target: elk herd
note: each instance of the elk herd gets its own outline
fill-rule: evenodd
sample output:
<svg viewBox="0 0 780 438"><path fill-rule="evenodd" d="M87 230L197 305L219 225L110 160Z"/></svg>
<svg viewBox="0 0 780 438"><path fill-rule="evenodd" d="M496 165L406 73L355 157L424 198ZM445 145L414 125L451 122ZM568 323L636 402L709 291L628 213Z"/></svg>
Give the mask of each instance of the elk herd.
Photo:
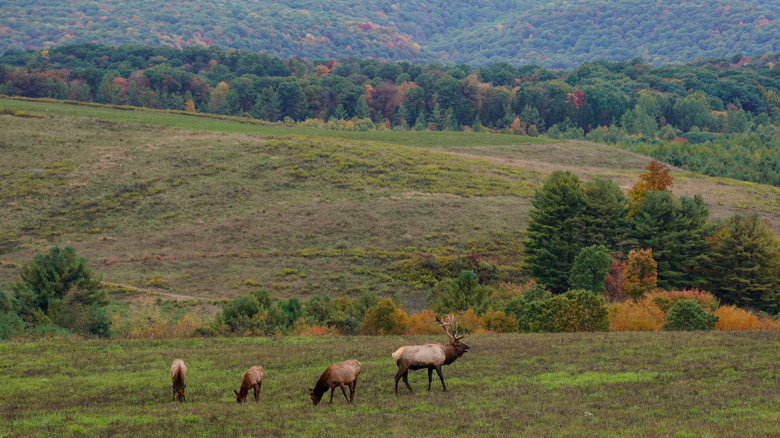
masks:
<svg viewBox="0 0 780 438"><path fill-rule="evenodd" d="M408 380L408 370L428 369L428 392L431 388L432 374L435 369L442 383L443 392L447 391L441 369L442 365L448 365L465 353L469 351L469 347L459 341L466 335L459 335L457 325L453 325L454 316L450 315L441 320L438 316L435 321L443 328L450 339L449 345L435 342L422 345L402 346L392 353L392 357L398 367L398 371L395 376L394 392L397 396L398 381L402 378L409 391L413 392ZM313 405L318 405L327 391L331 391L329 404L333 402L333 394L336 387L340 388L348 404L354 401L355 390L362 366L358 360L353 359L332 364L323 372L313 388L308 388ZM250 389L252 389L255 401L259 401L260 390L263 384L264 368L258 365L250 367L243 375L239 390L234 392L238 403L244 403ZM172 381L173 401L185 402L185 380L187 368L182 359L175 359L172 363L170 371ZM349 397L345 389L349 387Z"/></svg>

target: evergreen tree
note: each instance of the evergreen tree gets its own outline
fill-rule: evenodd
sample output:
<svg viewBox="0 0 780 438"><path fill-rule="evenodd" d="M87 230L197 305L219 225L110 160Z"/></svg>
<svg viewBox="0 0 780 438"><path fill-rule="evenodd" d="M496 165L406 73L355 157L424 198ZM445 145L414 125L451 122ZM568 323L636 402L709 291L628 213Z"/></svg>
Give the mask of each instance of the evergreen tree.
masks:
<svg viewBox="0 0 780 438"><path fill-rule="evenodd" d="M435 124L436 130L440 130L444 129L445 124L444 123L444 114L442 113L440 105L436 103L431 113L429 121Z"/></svg>
<svg viewBox="0 0 780 438"><path fill-rule="evenodd" d="M348 116L348 115L343 105L339 104L335 109L333 114L333 118L340 120L345 120Z"/></svg>
<svg viewBox="0 0 780 438"><path fill-rule="evenodd" d="M396 116L397 120L397 125L406 130L410 130L409 124L407 120L408 116L408 112L405 105L402 105L397 108Z"/></svg>
<svg viewBox="0 0 780 438"><path fill-rule="evenodd" d="M758 215L752 215L747 217L735 216L729 219L715 235L713 246L710 272L707 290L727 304L756 308L774 314L780 312L780 241Z"/></svg>
<svg viewBox="0 0 780 438"><path fill-rule="evenodd" d="M526 266L529 273L543 285L555 293L561 293L567 290L569 276L573 262L581 247L579 243L579 220L584 204L580 179L569 171L555 171L545 181L542 187L537 190L532 201L532 209L530 213L530 220L527 231L528 237L525 242Z"/></svg>
<svg viewBox="0 0 780 438"><path fill-rule="evenodd" d="M450 131L460 131L461 129L457 119L454 114L454 110L452 108L448 108L445 112L444 119L444 129Z"/></svg>
<svg viewBox="0 0 780 438"><path fill-rule="evenodd" d="M612 259L607 248L602 245L592 245L582 249L574 260L569 278L569 285L570 289L581 289L591 291L602 295L606 290L606 277L609 272L612 261Z"/></svg>
<svg viewBox="0 0 780 438"><path fill-rule="evenodd" d="M703 267L708 260L709 250L705 238L708 234L709 227L706 221L709 213L703 200L699 194L692 198L681 197L678 201L670 192L651 191L646 194L635 215L632 236L640 248L651 248L658 267L658 287L669 290L688 288L702 284L703 278Z"/></svg>
<svg viewBox="0 0 780 438"><path fill-rule="evenodd" d="M365 95L361 95L356 101L355 110L355 116L359 119L365 119L370 117L369 109Z"/></svg>
<svg viewBox="0 0 780 438"><path fill-rule="evenodd" d="M583 184L583 208L580 220L580 232L583 246L601 244L605 246L611 251L618 253L622 253L627 243L628 237L631 230L628 215L628 200L618 185L611 179L595 178Z"/></svg>
<svg viewBox="0 0 780 438"><path fill-rule="evenodd" d="M423 131L427 129L427 123L424 112L420 111L416 121L413 127L414 131Z"/></svg>
<svg viewBox="0 0 780 438"><path fill-rule="evenodd" d="M479 114L477 113L473 122L472 123L472 130L475 132L481 132L482 130L482 125L480 119Z"/></svg>

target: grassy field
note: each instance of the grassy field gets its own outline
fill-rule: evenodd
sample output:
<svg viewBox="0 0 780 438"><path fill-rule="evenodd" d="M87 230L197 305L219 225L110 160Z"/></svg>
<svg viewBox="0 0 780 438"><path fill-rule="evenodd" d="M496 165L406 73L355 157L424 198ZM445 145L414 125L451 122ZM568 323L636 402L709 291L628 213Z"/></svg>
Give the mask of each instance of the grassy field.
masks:
<svg viewBox="0 0 780 438"><path fill-rule="evenodd" d="M254 123L241 119L221 119L151 111L133 111L50 102L0 99L0 222L0 288L8 289L23 263L54 245L75 247L106 281L166 293L208 298L235 297L263 287L280 299L295 295L304 299L318 293L355 296L371 291L381 296L401 294L412 311L424 304L425 291L403 280L398 266L418 251L448 256L473 254L497 267L515 282L522 261L519 250L533 192L553 169L571 170L586 179L596 176L611 177L627 191L650 159L599 144L482 133L368 131L346 132ZM776 232L780 231L780 189L674 171L674 192L681 195L703 194L714 218L755 211L772 221Z"/></svg>
<svg viewBox="0 0 780 438"><path fill-rule="evenodd" d="M436 381L428 394L424 369L409 375L415 394L400 390L397 398L392 395L395 365L389 355L397 346L443 339L435 337L408 337L264 338L7 342L0 345L0 436L480 436L493 437L516 436L768 437L780 435L780 371L777 365L780 334L773 332L686 332L502 335L476 335L465 338L472 351L442 370L449 390L444 394ZM331 405L312 406L307 391L329 363L356 357L364 365L353 406L348 406L339 391ZM236 404L232 391L238 388L243 371L256 363L265 367L266 377L259 403ZM169 367L173 358L182 358L188 366L185 404L171 402Z"/></svg>

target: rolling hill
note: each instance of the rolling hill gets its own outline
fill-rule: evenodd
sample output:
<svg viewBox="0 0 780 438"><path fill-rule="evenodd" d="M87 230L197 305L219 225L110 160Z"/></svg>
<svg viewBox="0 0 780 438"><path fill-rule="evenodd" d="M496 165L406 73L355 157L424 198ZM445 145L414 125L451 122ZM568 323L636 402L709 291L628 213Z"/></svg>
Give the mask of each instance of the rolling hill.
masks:
<svg viewBox="0 0 780 438"><path fill-rule="evenodd" d="M74 246L108 282L206 298L236 297L261 287L280 298L321 294L357 296L365 292L402 296L410 310L424 307L425 291L432 286L413 269L428 261L456 267L475 262L493 265L505 282L520 279L520 239L523 235L533 192L553 169L571 170L586 179L597 175L611 178L627 191L648 162L647 157L599 144L484 133L392 131L340 132L255 122L245 118L204 117L152 110L120 110L106 107L49 102L0 99L0 122L3 126L0 201L0 287L7 290L23 263L52 246ZM714 219L754 211L773 221L776 233L780 222L780 188L678 171L673 172L675 195L702 194Z"/></svg>
<svg viewBox="0 0 780 438"><path fill-rule="evenodd" d="M464 63L477 67L499 62L540 65L549 68L572 68L598 58L620 61L640 57L657 65L689 62L697 58L763 55L780 51L780 7L772 0L744 2L694 0L685 2L661 0L648 4L639 0L587 1L503 0L446 1L442 0L396 2L384 0L278 1L269 0L209 2L197 0L159 4L137 0L96 2L89 0L54 2L36 0L13 0L0 7L0 51L46 48L69 43L132 44L178 47L215 45L254 52L264 51L284 58L299 56L309 59L373 58L394 61Z"/></svg>

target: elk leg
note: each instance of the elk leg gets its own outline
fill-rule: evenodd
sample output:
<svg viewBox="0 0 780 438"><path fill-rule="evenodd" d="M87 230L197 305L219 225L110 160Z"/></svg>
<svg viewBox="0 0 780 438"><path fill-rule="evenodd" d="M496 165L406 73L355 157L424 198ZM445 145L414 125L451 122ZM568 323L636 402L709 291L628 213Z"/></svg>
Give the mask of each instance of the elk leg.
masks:
<svg viewBox="0 0 780 438"><path fill-rule="evenodd" d="M349 398L350 403L352 403L354 399L355 390L357 381L357 378L356 378L349 384L350 392L350 400Z"/></svg>
<svg viewBox="0 0 780 438"><path fill-rule="evenodd" d="M397 390L398 382L407 370L400 366L399 367L398 371L395 377L394 392L397 397Z"/></svg>
<svg viewBox="0 0 780 438"><path fill-rule="evenodd" d="M442 383L444 393L445 392L447 392L446 385L445 385L441 370L441 366L437 366L436 369L438 375ZM429 372L430 374L430 369Z"/></svg>
<svg viewBox="0 0 780 438"><path fill-rule="evenodd" d="M403 380L411 394L413 391L408 381L408 370L406 370L403 375Z"/></svg>
<svg viewBox="0 0 780 438"><path fill-rule="evenodd" d="M340 387L344 395L344 396L348 403L349 405L351 402L351 401L347 394L345 386L343 383L340 383Z"/></svg>
<svg viewBox="0 0 780 438"><path fill-rule="evenodd" d="M330 400L329 403L332 404L333 394L335 390L335 386L331 388Z"/></svg>
<svg viewBox="0 0 780 438"><path fill-rule="evenodd" d="M431 387L432 378L433 368L428 368L428 379L429 377L428 391L430 391Z"/></svg>
<svg viewBox="0 0 780 438"><path fill-rule="evenodd" d="M253 392L254 396L256 402L259 401L259 385L255 385L253 388Z"/></svg>

